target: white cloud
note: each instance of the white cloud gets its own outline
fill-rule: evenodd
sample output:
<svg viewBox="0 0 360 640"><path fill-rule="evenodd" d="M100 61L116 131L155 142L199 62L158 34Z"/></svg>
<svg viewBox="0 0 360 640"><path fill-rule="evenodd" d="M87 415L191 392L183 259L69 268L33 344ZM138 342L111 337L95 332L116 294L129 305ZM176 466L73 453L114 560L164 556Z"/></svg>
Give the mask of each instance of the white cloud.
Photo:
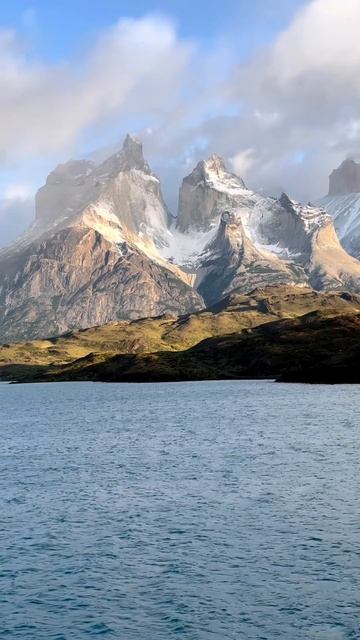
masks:
<svg viewBox="0 0 360 640"><path fill-rule="evenodd" d="M328 76L334 90L337 82L342 83L346 79L354 80L353 73L359 71L360 59L360 41L359 37L360 3L356 0L315 0L299 12L298 16L288 30L282 33L273 47L267 68L269 74L278 85L287 88L290 83L307 82L313 75ZM301 90L302 85L297 87Z"/></svg>
<svg viewBox="0 0 360 640"><path fill-rule="evenodd" d="M239 151L233 158L229 158L234 171L238 174L246 178L248 173L249 169L256 165L256 152L251 148L245 150Z"/></svg>
<svg viewBox="0 0 360 640"><path fill-rule="evenodd" d="M273 43L247 64L239 67L235 81L231 79L233 96L243 103L243 112L236 125L236 136L240 149L252 148L260 159L249 171L251 181L256 187L263 186L268 190L277 185L294 192L296 196L306 198L319 196L327 189L327 174L349 153L360 150L360 86L357 80L360 75L360 40L359 36L360 10L360 0L313 0L300 10L286 30L280 34ZM304 161L294 167L287 166L287 159L298 155L304 154ZM227 131L229 149L234 137L234 123L232 123L233 133Z"/></svg>
<svg viewBox="0 0 360 640"><path fill-rule="evenodd" d="M31 198L34 194L34 189L31 185L24 183L11 183L7 185L4 194L4 200L9 201L17 200L21 201L25 201Z"/></svg>
<svg viewBox="0 0 360 640"><path fill-rule="evenodd" d="M3 196L0 200L0 246L4 246L15 240L20 232L24 231L30 226L33 221L34 215L34 189L28 184L15 183L8 185Z"/></svg>
<svg viewBox="0 0 360 640"><path fill-rule="evenodd" d="M147 17L141 20L121 20L113 27L99 36L91 51L84 54L82 59L62 65L50 66L35 62L28 57L15 33L11 31L0 31L0 155L5 158L20 154L43 153L69 149L87 127L98 124L110 118L133 115L160 116L175 106L183 73L192 51L191 45L178 41L173 24L162 17Z"/></svg>

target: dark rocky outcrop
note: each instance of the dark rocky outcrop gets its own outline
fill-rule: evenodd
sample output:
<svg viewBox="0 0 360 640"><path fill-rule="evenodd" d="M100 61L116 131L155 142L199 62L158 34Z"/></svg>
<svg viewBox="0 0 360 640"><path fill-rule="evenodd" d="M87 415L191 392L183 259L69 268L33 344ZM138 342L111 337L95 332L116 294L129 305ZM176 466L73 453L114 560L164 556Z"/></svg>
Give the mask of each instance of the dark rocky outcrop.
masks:
<svg viewBox="0 0 360 640"><path fill-rule="evenodd" d="M360 192L360 163L358 163L352 159L346 159L340 166L331 173L329 180L329 196L343 195Z"/></svg>
<svg viewBox="0 0 360 640"><path fill-rule="evenodd" d="M336 232L344 248L353 256L358 259L360 258L360 164L352 160L348 159L343 162L338 169L334 170L330 176L329 181L329 194L321 199L318 204L326 209L333 218Z"/></svg>

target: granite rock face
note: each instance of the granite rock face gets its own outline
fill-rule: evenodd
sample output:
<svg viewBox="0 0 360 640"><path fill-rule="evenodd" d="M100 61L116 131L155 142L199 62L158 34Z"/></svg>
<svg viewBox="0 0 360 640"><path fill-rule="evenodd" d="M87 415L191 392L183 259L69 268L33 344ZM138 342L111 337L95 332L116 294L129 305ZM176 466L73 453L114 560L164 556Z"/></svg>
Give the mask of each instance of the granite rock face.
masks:
<svg viewBox="0 0 360 640"><path fill-rule="evenodd" d="M221 213L228 208L236 207L237 198L246 192L246 187L241 178L231 173L226 169L223 159L217 155L213 155L206 161L200 161L191 174L184 178L179 194L179 206L176 226L181 232L194 231L208 231L214 224L218 224Z"/></svg>
<svg viewBox="0 0 360 640"><path fill-rule="evenodd" d="M152 172L143 155L142 144L128 134L125 140L121 151L111 156L98 166L89 161L71 161L56 168L49 176L45 184L38 192L36 198L36 222L40 230L46 230L50 225L54 226L73 219L78 214L90 214L94 212L100 218L111 219L127 232L152 236L160 242L166 233L168 222L168 212L162 194L159 180Z"/></svg>
<svg viewBox="0 0 360 640"><path fill-rule="evenodd" d="M339 167L332 172L329 178L329 196L345 195L347 194L360 192L360 163L355 162L353 159L346 159Z"/></svg>
<svg viewBox="0 0 360 640"><path fill-rule="evenodd" d="M360 164L352 160L345 160L338 169L334 170L330 176L329 181L329 194L319 201L319 205L325 208L333 217L336 231L343 246L353 257L360 258Z"/></svg>
<svg viewBox="0 0 360 640"><path fill-rule="evenodd" d="M197 293L171 271L126 242L116 245L105 238L98 231L79 225L64 228L52 236L30 245L22 252L14 256L8 256L0 262L0 336L2 341L11 341L58 335L69 330L103 324L118 319L134 319L147 316L155 316L170 312L194 311L201 308L201 301Z"/></svg>
<svg viewBox="0 0 360 640"><path fill-rule="evenodd" d="M142 145L128 135L121 151L111 157L99 166L87 161L72 161L55 169L37 194L36 203L36 221L32 228L12 246L0 252L0 341L34 338L59 334L72 329L91 326L122 318L131 319L171 312L179 314L196 310L203 306L203 301L191 285L191 276L162 258L156 249L167 240L168 212L161 193L160 183L143 158Z"/></svg>
<svg viewBox="0 0 360 640"><path fill-rule="evenodd" d="M198 290L208 305L213 304L232 291L244 293L260 287L276 284L290 284L305 283L307 279L303 269L280 259L276 254L267 253L257 248L245 231L241 216L235 213L225 212L222 216L219 227L215 237L209 244L201 259L197 285Z"/></svg>

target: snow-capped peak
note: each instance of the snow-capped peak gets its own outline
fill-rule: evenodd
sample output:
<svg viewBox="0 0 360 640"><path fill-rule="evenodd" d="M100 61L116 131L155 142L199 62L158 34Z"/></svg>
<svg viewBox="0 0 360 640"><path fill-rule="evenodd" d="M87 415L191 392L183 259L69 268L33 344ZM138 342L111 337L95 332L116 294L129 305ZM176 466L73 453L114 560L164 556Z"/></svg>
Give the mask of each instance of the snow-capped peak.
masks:
<svg viewBox="0 0 360 640"><path fill-rule="evenodd" d="M200 161L192 172L184 178L180 192L177 226L181 231L193 230L207 232L213 225L218 223L222 212L227 209L232 209L239 206L239 197L247 198L250 192L246 188L244 182L240 177L228 171L223 159L217 155L213 155L207 160Z"/></svg>
<svg viewBox="0 0 360 640"><path fill-rule="evenodd" d="M221 192L236 193L247 189L246 188L244 181L237 175L228 171L223 158L216 154L214 154L207 160L200 161L192 173L188 177L189 181L196 182L196 183L203 182L209 187Z"/></svg>
<svg viewBox="0 0 360 640"><path fill-rule="evenodd" d="M212 154L208 159L200 162L200 164L203 164L205 171L209 172L214 172L220 175L225 172L226 172L226 168L224 160L220 155L216 154Z"/></svg>
<svg viewBox="0 0 360 640"><path fill-rule="evenodd" d="M290 213L296 214L302 221L306 231L311 231L317 228L323 227L327 223L331 222L331 217L323 207L316 206L310 203L306 205L298 202L289 198L284 192L278 201L283 208Z"/></svg>

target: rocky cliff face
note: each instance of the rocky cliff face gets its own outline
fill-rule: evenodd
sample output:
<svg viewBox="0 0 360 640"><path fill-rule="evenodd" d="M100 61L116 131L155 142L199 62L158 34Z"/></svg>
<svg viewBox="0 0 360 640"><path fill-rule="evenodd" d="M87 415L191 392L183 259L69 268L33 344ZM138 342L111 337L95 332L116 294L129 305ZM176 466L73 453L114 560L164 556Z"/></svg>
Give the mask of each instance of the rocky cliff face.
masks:
<svg viewBox="0 0 360 640"><path fill-rule="evenodd" d="M49 176L44 186L38 192L36 199L36 230L42 232L64 223L67 225L76 215L91 215L95 212L98 217L114 223L126 234L140 235L161 244L166 234L168 223L168 212L162 196L159 180L152 172L144 157L141 143L131 136L126 137L122 151L113 155L98 166L88 161L71 161L63 165L59 165Z"/></svg>
<svg viewBox="0 0 360 640"><path fill-rule="evenodd" d="M239 196L244 196L246 189L244 182L237 176L227 171L223 159L214 154L209 160L199 162L194 171L183 180L179 195L179 207L176 225L179 231L183 232L194 231L207 231L219 222L219 217L223 211L235 205Z"/></svg>
<svg viewBox="0 0 360 640"><path fill-rule="evenodd" d="M70 329L95 325L121 318L137 318L162 314L166 312L183 313L201 308L203 301L191 285L191 276L161 257L157 250L167 239L168 213L162 197L159 180L152 173L143 156L141 144L128 136L121 151L98 166L86 161L73 161L58 167L50 175L36 197L36 220L34 226L14 246L0 252L0 340L26 339L61 333Z"/></svg>
<svg viewBox="0 0 360 640"><path fill-rule="evenodd" d="M255 288L273 284L292 284L306 282L306 277L303 270L265 249L262 250L253 243L247 234L240 214L233 212L224 212L222 216L218 230L213 240L209 243L200 259L197 284L198 290L209 306L214 303L231 291L248 292Z"/></svg>
<svg viewBox="0 0 360 640"><path fill-rule="evenodd" d="M175 223L169 223L170 217L162 196L160 183L144 158L141 143L128 135L121 150L99 165L85 160L68 162L55 168L36 197L36 219L32 228L11 247L0 252L0 339L4 341L42 337L121 319L134 319L166 313L188 313L214 303L231 291L244 292L271 284L311 286L319 290L331 289L360 291L360 263L348 255L340 245L331 218L321 207L303 206L291 200L284 194L278 200L260 195L246 188L242 179L228 171L222 159L216 155L199 163L192 173L184 179L180 192L178 216Z"/></svg>
<svg viewBox="0 0 360 640"><path fill-rule="evenodd" d="M338 169L334 170L330 176L329 181L329 194L319 201L319 205L325 208L333 217L336 231L343 246L353 257L360 258L360 164L352 160L345 160Z"/></svg>
<svg viewBox="0 0 360 640"><path fill-rule="evenodd" d="M10 341L57 335L72 329L97 325L121 318L132 319L148 316L155 316L169 312L175 313L194 310L201 308L201 301L196 292L173 272L150 258L140 250L126 242L116 244L108 240L97 231L85 226L75 225L58 231L55 235L31 244L23 251L13 256L8 256L0 262L0 335L2 340Z"/></svg>
<svg viewBox="0 0 360 640"><path fill-rule="evenodd" d="M346 159L340 166L331 173L329 180L329 196L346 195L352 193L356 193L360 192L360 164L351 159Z"/></svg>

